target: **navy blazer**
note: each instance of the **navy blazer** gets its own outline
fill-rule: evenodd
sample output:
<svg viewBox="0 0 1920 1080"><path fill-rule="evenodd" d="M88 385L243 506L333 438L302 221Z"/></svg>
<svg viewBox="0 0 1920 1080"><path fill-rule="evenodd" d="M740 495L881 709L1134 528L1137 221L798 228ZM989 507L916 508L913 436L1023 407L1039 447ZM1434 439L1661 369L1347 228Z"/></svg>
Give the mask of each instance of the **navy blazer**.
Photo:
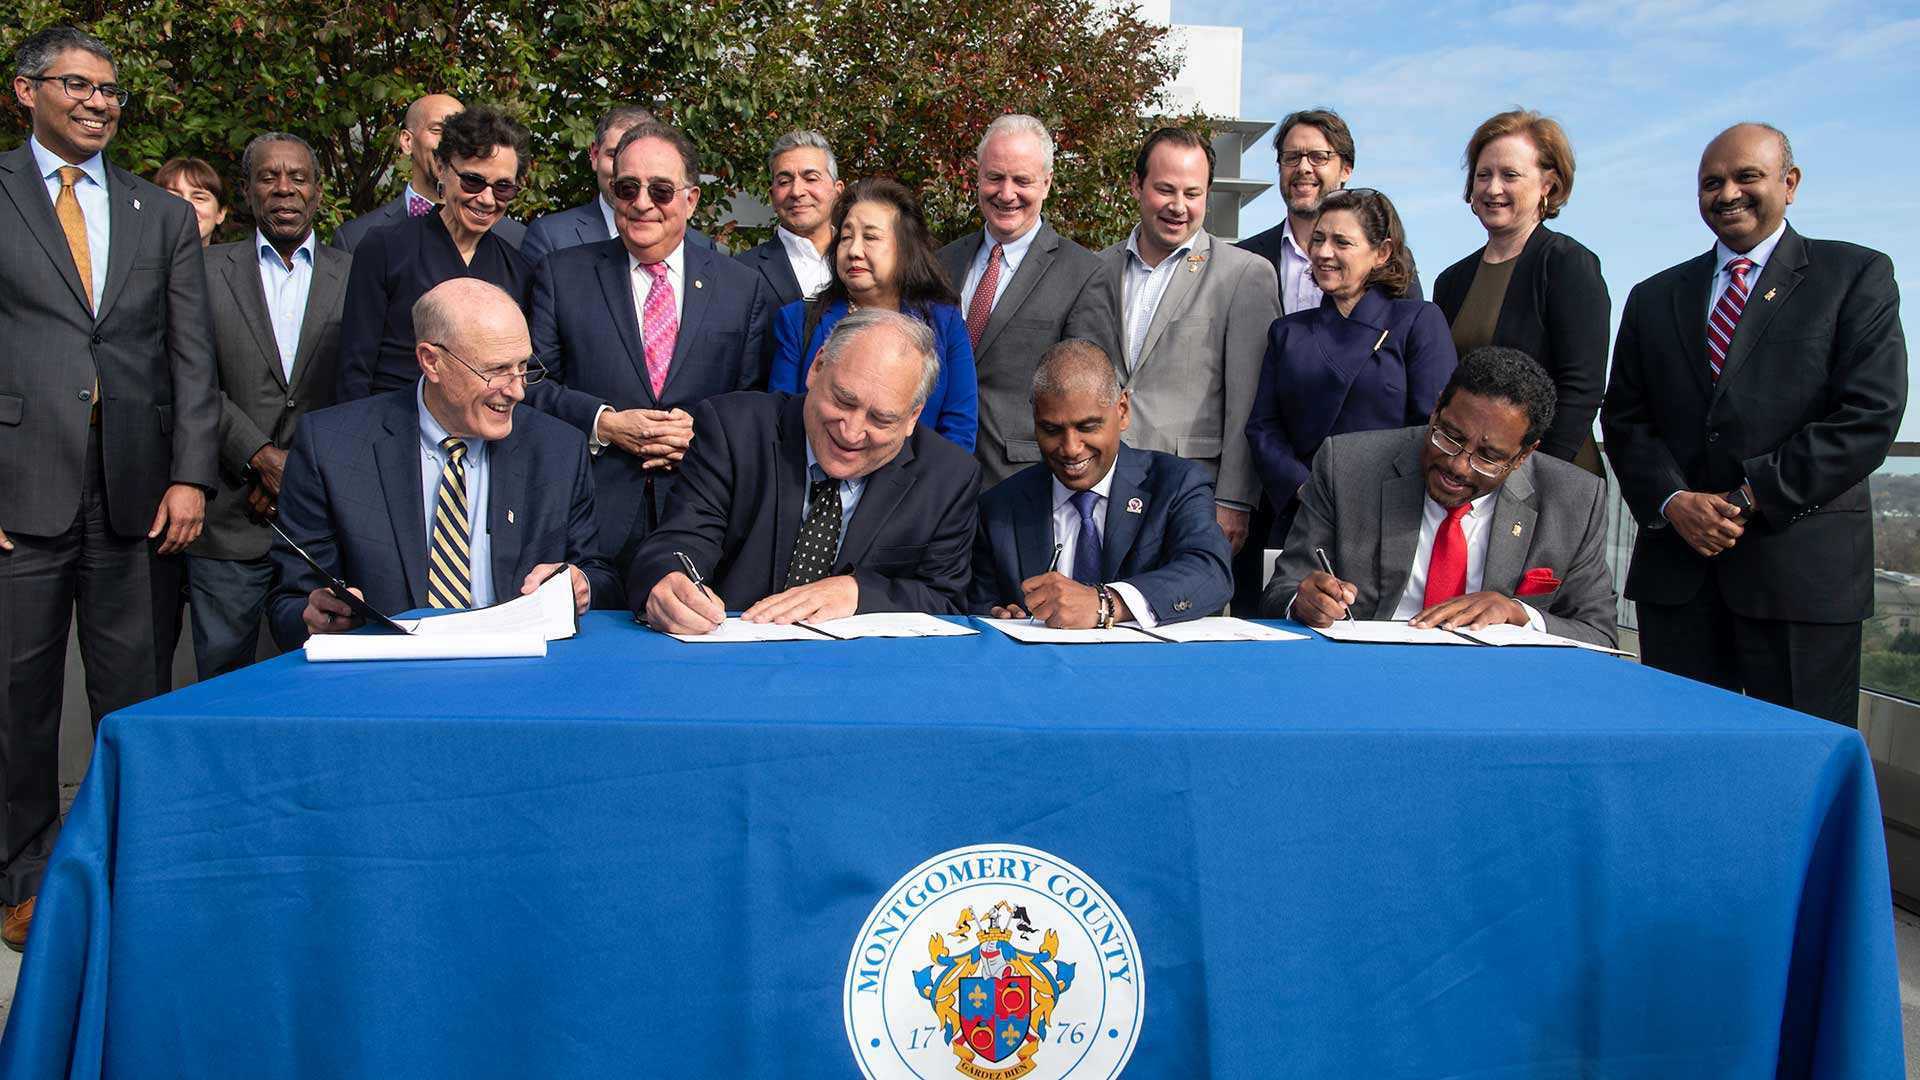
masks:
<svg viewBox="0 0 1920 1080"><path fill-rule="evenodd" d="M406 191L404 187L399 196L366 214L343 223L334 232L329 245L351 254L365 237L375 230L409 219L406 209ZM489 231L517 249L521 247L527 227L509 217L504 217Z"/></svg>
<svg viewBox="0 0 1920 1080"><path fill-rule="evenodd" d="M774 236L767 241L735 256L736 260L759 273L773 292L778 308L804 299L800 286L784 247L778 237Z"/></svg>
<svg viewBox="0 0 1920 1080"><path fill-rule="evenodd" d="M803 394L739 393L711 398L694 408L696 435L660 526L639 546L628 572L628 600L635 613L644 613L648 595L664 576L681 568L674 552L688 554L729 611L741 611L784 588L807 492ZM833 573L851 573L858 585L858 612L917 611L938 614L962 614L976 524L979 469L971 455L920 422L894 459L871 474L844 533Z"/></svg>
<svg viewBox="0 0 1920 1080"><path fill-rule="evenodd" d="M470 262L462 259L441 217L437 212L373 232L361 242L352 262L340 331L336 401L345 402L414 385L420 377L412 315L413 304L438 284L457 277L475 277L501 287L524 308L531 269L523 257L492 230L479 239Z"/></svg>
<svg viewBox="0 0 1920 1080"><path fill-rule="evenodd" d="M1348 432L1399 428L1426 422L1458 362L1449 327L1439 308L1426 301L1390 298L1376 287L1364 293L1350 314L1343 317L1330 296L1317 308L1284 316L1272 324L1258 387L1246 429L1253 460L1276 516L1268 546L1280 547L1297 506L1299 488L1307 481L1313 456L1328 436Z"/></svg>
<svg viewBox="0 0 1920 1080"><path fill-rule="evenodd" d="M577 246L601 242L613 238L608 232L597 194L594 199L583 204L535 218L525 229L525 240L517 245L530 264L537 266L545 257L553 252ZM689 229L685 236L689 247L712 248L711 240L697 230Z"/></svg>
<svg viewBox="0 0 1920 1080"><path fill-rule="evenodd" d="M280 527L303 549L344 582L362 590L369 604L388 614L427 606L427 543L421 473L421 440L415 391L410 388L308 413L296 429L278 502ZM583 437L551 418L524 407L514 409L512 433L489 445L489 514L495 598L511 600L534 565L565 561L579 567L588 578L596 606L618 605L619 585L611 566L595 554L592 484ZM310 568L276 538L271 552L277 580L267 608L272 632L283 650L297 647L309 636L302 618L308 594L322 583Z"/></svg>
<svg viewBox="0 0 1920 1080"><path fill-rule="evenodd" d="M527 403L591 434L599 408L689 409L711 395L764 387L764 339L774 303L758 275L715 251L687 244L684 249L684 293L679 328L662 393L653 394L635 305L629 253L620 239L557 250L540 263L533 278L530 325L535 356L549 370L547 379L528 388ZM640 459L614 448L595 454L594 469L602 549L620 566L619 554L645 534L649 523L644 510L651 487L656 519L674 482L674 474L643 471Z"/></svg>
<svg viewBox="0 0 1920 1080"><path fill-rule="evenodd" d="M1233 593L1230 548L1216 521L1214 485L1205 466L1164 453L1140 450L1121 444L1108 496L1102 542L1102 582L1131 584L1145 598L1157 622L1177 622L1213 614L1224 608ZM1048 571L1054 550L1052 473L1044 462L1025 468L980 496L980 524L974 547L969 606L974 613L987 614L996 605L1025 604L1020 582Z"/></svg>

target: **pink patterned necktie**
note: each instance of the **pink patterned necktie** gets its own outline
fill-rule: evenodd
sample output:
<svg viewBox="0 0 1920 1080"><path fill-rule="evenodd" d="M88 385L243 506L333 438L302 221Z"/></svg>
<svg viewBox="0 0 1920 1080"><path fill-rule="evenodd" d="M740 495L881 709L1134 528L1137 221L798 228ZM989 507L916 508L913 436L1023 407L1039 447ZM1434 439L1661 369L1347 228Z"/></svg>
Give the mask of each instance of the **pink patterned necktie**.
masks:
<svg viewBox="0 0 1920 1080"><path fill-rule="evenodd" d="M1750 291L1746 276L1755 264L1746 257L1737 257L1729 261L1726 267L1730 275L1730 282L1715 305L1708 321L1707 344L1712 381L1717 382L1721 375L1731 343Z"/></svg>
<svg viewBox="0 0 1920 1080"><path fill-rule="evenodd" d="M662 392L677 339L678 323L673 290L668 277L668 265L664 261L640 265L653 279L643 310L642 325L645 358L651 389L657 399Z"/></svg>
<svg viewBox="0 0 1920 1080"><path fill-rule="evenodd" d="M971 345L977 349L991 314L1003 261L1003 245L996 243L991 250L988 262L975 289L966 318Z"/></svg>

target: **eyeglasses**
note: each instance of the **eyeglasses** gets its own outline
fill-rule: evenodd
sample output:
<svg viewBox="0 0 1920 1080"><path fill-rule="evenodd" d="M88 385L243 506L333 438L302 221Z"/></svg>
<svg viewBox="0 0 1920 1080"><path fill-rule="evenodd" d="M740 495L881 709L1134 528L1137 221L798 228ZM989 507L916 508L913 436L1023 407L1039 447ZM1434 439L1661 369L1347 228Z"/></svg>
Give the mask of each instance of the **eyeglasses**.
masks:
<svg viewBox="0 0 1920 1080"><path fill-rule="evenodd" d="M116 84L97 84L79 75L61 75L57 76L30 76L24 77L33 82L58 81L67 97L75 101L84 103L90 100L96 91L117 107L124 107L130 100L130 92Z"/></svg>
<svg viewBox="0 0 1920 1080"><path fill-rule="evenodd" d="M489 183L482 175L472 172L460 171L455 174L463 192L469 195L477 195L490 187L497 201L504 203L512 201L522 189L519 183L509 180L502 180Z"/></svg>
<svg viewBox="0 0 1920 1080"><path fill-rule="evenodd" d="M643 190L654 205L662 206L672 201L681 191L693 189L696 185L677 185L665 180L653 180L644 184L631 178L615 180L610 189L615 200L626 203L636 202Z"/></svg>
<svg viewBox="0 0 1920 1080"><path fill-rule="evenodd" d="M1323 167L1329 164L1338 156L1336 152L1329 150L1312 150L1308 151L1290 150L1281 152L1279 160L1283 166L1289 168L1296 167L1303 159L1309 161L1314 167Z"/></svg>
<svg viewBox="0 0 1920 1080"><path fill-rule="evenodd" d="M1468 463L1472 471L1488 479L1497 479L1513 467L1513 460L1495 460L1488 458L1479 452L1469 455ZM1446 433L1437 425L1430 425L1429 440L1434 447L1449 458L1459 455L1465 449L1465 445Z"/></svg>
<svg viewBox="0 0 1920 1080"><path fill-rule="evenodd" d="M528 386L538 383L547 375L547 369L530 359L507 371L489 375L483 373L442 343L429 341L428 344L452 357L475 376L483 381L489 391L503 389L517 380Z"/></svg>

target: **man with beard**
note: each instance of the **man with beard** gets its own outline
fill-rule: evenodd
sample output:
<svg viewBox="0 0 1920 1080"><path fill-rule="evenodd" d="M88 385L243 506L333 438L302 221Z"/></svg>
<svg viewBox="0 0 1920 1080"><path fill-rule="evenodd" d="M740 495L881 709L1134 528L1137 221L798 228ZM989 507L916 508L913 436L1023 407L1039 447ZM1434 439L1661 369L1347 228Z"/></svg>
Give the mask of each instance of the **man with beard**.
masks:
<svg viewBox="0 0 1920 1080"><path fill-rule="evenodd" d="M221 397L219 494L209 508L204 532L189 550L192 622L198 675L203 680L250 663L274 570L268 553L280 486L296 424L306 412L333 404L341 319L351 255L316 242L312 224L323 194L317 161L310 145L296 135L274 131L253 138L241 156L243 191L257 226L253 239L214 246L207 251L213 334Z"/></svg>

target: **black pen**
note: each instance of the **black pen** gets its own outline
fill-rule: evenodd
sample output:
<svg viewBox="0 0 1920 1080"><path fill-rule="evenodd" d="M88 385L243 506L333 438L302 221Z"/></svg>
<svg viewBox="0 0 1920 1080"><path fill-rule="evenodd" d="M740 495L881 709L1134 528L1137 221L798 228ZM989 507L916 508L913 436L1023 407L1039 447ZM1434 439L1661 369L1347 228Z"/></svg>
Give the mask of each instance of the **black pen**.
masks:
<svg viewBox="0 0 1920 1080"><path fill-rule="evenodd" d="M1058 563L1064 547L1064 543L1056 543L1047 573L1052 573L1057 571Z"/></svg>
<svg viewBox="0 0 1920 1080"><path fill-rule="evenodd" d="M559 564L551 571L534 584L536 589L569 568L569 564L564 562Z"/></svg>
<svg viewBox="0 0 1920 1080"><path fill-rule="evenodd" d="M1323 571L1338 581L1337 576L1324 549L1316 547L1315 554ZM1352 615L1350 606L1342 604L1346 609L1345 620L1350 621L1355 621Z"/></svg>
<svg viewBox="0 0 1920 1080"><path fill-rule="evenodd" d="M684 552L675 551L674 555L680 562L684 572L697 587L711 599L713 595L692 561Z"/></svg>

